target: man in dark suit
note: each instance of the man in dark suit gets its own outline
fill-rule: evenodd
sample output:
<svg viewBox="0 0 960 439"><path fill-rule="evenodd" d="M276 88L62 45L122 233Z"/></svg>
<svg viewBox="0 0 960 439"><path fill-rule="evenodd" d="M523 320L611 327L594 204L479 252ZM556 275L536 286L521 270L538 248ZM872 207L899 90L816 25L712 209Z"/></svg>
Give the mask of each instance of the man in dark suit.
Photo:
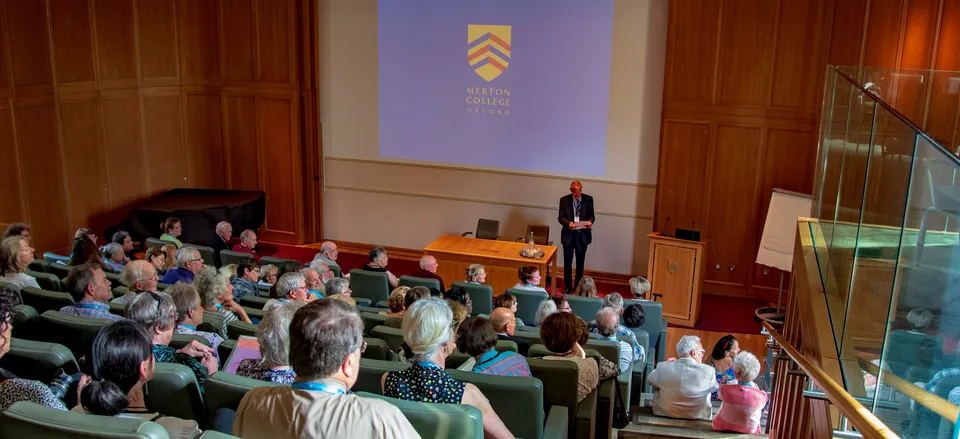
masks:
<svg viewBox="0 0 960 439"><path fill-rule="evenodd" d="M208 242L208 246L214 250L214 257L218 267L220 264L220 250L230 250L229 240L231 239L233 230L231 224L226 221L222 221L217 224L215 229L216 235Z"/></svg>
<svg viewBox="0 0 960 439"><path fill-rule="evenodd" d="M583 276L585 254L588 246L592 241L592 226L595 220L593 197L583 194L582 185L579 181L573 181L570 185L571 194L560 198L558 221L561 226L561 242L563 247L564 265L564 286L566 294L572 292ZM572 269L572 263L574 255L576 256L576 273L575 282L571 281Z"/></svg>
<svg viewBox="0 0 960 439"><path fill-rule="evenodd" d="M509 340L515 342L518 347L518 353L526 357L531 346L526 340L514 337L516 326L516 319L510 308L499 307L492 311L489 318L494 330L497 334L499 340Z"/></svg>

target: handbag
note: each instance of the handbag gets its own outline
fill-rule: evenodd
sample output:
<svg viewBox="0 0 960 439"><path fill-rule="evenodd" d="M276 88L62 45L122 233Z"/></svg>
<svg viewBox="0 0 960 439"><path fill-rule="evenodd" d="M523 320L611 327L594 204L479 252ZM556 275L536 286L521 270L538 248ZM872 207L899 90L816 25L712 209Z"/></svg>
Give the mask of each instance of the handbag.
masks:
<svg viewBox="0 0 960 439"><path fill-rule="evenodd" d="M630 424L629 414L627 408L624 403L624 401L618 379L615 386L616 401L614 405L613 421L612 422L613 428L622 429Z"/></svg>

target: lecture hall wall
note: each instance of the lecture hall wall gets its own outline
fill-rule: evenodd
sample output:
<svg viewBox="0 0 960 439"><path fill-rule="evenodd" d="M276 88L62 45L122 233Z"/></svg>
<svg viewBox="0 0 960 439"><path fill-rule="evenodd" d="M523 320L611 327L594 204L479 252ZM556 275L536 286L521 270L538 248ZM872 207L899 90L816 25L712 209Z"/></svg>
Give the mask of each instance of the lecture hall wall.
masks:
<svg viewBox="0 0 960 439"><path fill-rule="evenodd" d="M133 203L175 187L264 190L268 193L266 222L261 238L277 241L300 243L312 232L306 219L310 209L303 200L312 190L309 157L318 162L316 148L303 149L304 144L316 144L315 39L301 37L310 30L315 5L297 0L0 0L0 152L6 166L0 177L0 225L20 220L32 223L34 242L39 251L68 251L75 228L91 225L101 236L104 228L124 220Z"/></svg>

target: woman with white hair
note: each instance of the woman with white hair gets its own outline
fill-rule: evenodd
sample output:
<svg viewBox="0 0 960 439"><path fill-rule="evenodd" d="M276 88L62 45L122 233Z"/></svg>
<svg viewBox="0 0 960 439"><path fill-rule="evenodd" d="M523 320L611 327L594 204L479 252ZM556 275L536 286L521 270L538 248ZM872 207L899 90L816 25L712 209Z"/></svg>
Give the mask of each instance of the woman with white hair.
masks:
<svg viewBox="0 0 960 439"><path fill-rule="evenodd" d="M238 320L248 323L252 323L244 309L234 301L233 292L233 287L230 281L229 273L225 271L218 271L211 267L204 267L195 277L194 284L201 298L201 303L205 311L215 312L223 316L222 326L219 330L220 335L225 336L230 322Z"/></svg>
<svg viewBox="0 0 960 439"><path fill-rule="evenodd" d="M128 261L126 258L122 245L112 242L103 247L104 264L111 270L118 273L122 273L126 264Z"/></svg>
<svg viewBox="0 0 960 439"><path fill-rule="evenodd" d="M479 264L472 264L465 269L466 278L466 282L474 284L484 284L486 280L487 274L483 265Z"/></svg>
<svg viewBox="0 0 960 439"><path fill-rule="evenodd" d="M541 325L546 318L550 315L559 311L556 304L553 300L544 300L539 306L536 312L535 317L535 322L536 326Z"/></svg>
<svg viewBox="0 0 960 439"><path fill-rule="evenodd" d="M767 401L767 394L757 388L753 381L758 375L760 371L760 364L757 358L753 354L744 351L739 353L732 362L737 382L721 386L719 391L722 401L721 407L712 424L714 430L721 431L730 431L749 434L759 434L762 411Z"/></svg>
<svg viewBox="0 0 960 439"><path fill-rule="evenodd" d="M34 277L25 273L29 265L34 259L34 250L29 244L28 240L21 235L16 235L3 238L0 242L0 282L5 282L13 284L18 288L30 286L35 288L39 288L38 283Z"/></svg>
<svg viewBox="0 0 960 439"><path fill-rule="evenodd" d="M445 360L456 348L455 335L451 327L453 313L443 299L430 297L418 300L409 307L404 316L402 325L403 337L413 355L415 362L410 368L402 371L392 371L383 375L381 382L385 396L412 401L435 403L466 404L474 406L481 411L485 437L508 438L514 437L503 423L481 391L473 384L460 382L444 371Z"/></svg>
<svg viewBox="0 0 960 439"><path fill-rule="evenodd" d="M261 358L250 358L242 360L238 366L236 375L274 383L291 384L296 376L289 363L289 328L291 320L298 309L305 305L305 303L295 301L278 304L267 311L264 318L257 327L257 336Z"/></svg>

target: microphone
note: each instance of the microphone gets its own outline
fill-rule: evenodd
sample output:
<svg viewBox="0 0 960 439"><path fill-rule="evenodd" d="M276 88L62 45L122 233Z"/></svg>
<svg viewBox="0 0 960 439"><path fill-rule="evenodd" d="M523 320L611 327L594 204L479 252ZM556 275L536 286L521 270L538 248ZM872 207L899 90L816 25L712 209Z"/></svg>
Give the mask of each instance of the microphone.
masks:
<svg viewBox="0 0 960 439"><path fill-rule="evenodd" d="M672 217L668 216L667 217L661 232L664 236L672 236L668 233L665 232L668 230L666 226L669 224L671 218Z"/></svg>

